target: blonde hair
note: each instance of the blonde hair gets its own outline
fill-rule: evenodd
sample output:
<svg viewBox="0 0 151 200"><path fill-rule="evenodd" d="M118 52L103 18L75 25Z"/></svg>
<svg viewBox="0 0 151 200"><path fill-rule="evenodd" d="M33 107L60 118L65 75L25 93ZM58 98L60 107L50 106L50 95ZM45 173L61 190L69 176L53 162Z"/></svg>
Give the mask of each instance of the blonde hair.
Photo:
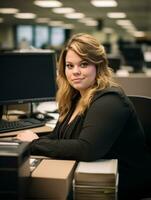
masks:
<svg viewBox="0 0 151 200"><path fill-rule="evenodd" d="M115 86L117 86L117 84L113 82L112 77L112 71L108 66L108 62L105 50L103 46L92 36L88 34L83 33L79 33L72 36L72 37L69 41L66 46L62 51L59 59L58 66L58 72L57 79L58 89L56 99L58 103L60 117L59 118L60 121L63 121L69 111L70 111L72 103L73 96L74 96L80 93L79 92L71 86L67 80L65 73L65 61L66 55L68 50L71 49L79 56L83 59L86 60L91 63L95 64L96 68L96 80L95 84L91 87L79 101L78 104L80 109L79 110L79 114L83 114L84 112L89 106L94 95L96 91L102 90L108 87Z"/></svg>

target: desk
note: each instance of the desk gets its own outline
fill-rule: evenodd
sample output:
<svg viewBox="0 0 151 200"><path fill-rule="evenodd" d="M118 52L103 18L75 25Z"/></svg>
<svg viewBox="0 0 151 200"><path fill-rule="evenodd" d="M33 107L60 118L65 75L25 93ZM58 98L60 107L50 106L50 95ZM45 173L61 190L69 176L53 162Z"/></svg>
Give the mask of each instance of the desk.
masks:
<svg viewBox="0 0 151 200"><path fill-rule="evenodd" d="M38 127L34 128L21 130L17 131L6 132L4 133L0 133L0 140L5 137L10 137L11 140L12 138L13 137L17 135L17 134L26 130L30 130L36 133L38 133L38 135L42 134L43 132L47 133L46 132L50 133L49 132L53 130L53 129L47 126L41 126L43 127Z"/></svg>
<svg viewBox="0 0 151 200"><path fill-rule="evenodd" d="M36 133L38 133L39 136L40 134L48 132L48 133L53 130L53 128L46 126L42 126L40 127L33 128L20 130L16 131L12 131L3 133L0 133L0 140L5 137L5 138L8 137L11 139L13 139L11 138L17 135L17 134L26 130L30 130ZM16 120L19 118L15 115L14 117L14 115L10 115L9 118L9 120ZM6 116L3 116L3 119L6 119Z"/></svg>

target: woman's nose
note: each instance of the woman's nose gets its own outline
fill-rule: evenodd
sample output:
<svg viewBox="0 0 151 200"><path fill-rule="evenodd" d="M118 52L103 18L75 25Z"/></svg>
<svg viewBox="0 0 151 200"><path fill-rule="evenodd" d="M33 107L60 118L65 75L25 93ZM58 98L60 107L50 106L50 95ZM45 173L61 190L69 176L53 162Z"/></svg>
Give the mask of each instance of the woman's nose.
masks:
<svg viewBox="0 0 151 200"><path fill-rule="evenodd" d="M80 67L78 65L74 65L73 69L73 73L78 73L78 75L81 71L80 72Z"/></svg>

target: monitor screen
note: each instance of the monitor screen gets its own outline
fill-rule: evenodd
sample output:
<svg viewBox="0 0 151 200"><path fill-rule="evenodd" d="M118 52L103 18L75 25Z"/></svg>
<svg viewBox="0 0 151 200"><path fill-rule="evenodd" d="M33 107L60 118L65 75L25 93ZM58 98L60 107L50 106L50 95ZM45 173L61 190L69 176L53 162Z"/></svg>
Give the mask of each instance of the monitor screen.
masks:
<svg viewBox="0 0 151 200"><path fill-rule="evenodd" d="M121 60L120 56L116 56L115 54L115 56L110 54L107 54L108 61L109 65L109 67L113 69L114 72L117 72L121 67Z"/></svg>
<svg viewBox="0 0 151 200"><path fill-rule="evenodd" d="M56 93L56 58L54 51L46 52L36 52L12 53L14 52L0 54L0 63L1 61L0 68L0 105L4 105L16 103L36 102L54 100Z"/></svg>
<svg viewBox="0 0 151 200"><path fill-rule="evenodd" d="M123 46L122 51L123 56L125 61L125 65L131 66L133 68L133 72L143 72L144 61L144 57L143 52L140 46L134 45L125 45L127 46Z"/></svg>

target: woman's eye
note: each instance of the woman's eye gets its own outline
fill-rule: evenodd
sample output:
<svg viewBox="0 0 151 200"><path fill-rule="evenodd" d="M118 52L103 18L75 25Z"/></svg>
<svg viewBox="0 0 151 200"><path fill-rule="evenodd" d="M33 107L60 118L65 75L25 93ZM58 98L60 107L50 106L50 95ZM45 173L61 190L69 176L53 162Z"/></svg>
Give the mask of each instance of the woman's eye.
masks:
<svg viewBox="0 0 151 200"><path fill-rule="evenodd" d="M69 69L73 68L73 65L71 64L66 64L66 68L70 68Z"/></svg>
<svg viewBox="0 0 151 200"><path fill-rule="evenodd" d="M84 68L88 66L88 62L83 62L79 65L83 68Z"/></svg>

